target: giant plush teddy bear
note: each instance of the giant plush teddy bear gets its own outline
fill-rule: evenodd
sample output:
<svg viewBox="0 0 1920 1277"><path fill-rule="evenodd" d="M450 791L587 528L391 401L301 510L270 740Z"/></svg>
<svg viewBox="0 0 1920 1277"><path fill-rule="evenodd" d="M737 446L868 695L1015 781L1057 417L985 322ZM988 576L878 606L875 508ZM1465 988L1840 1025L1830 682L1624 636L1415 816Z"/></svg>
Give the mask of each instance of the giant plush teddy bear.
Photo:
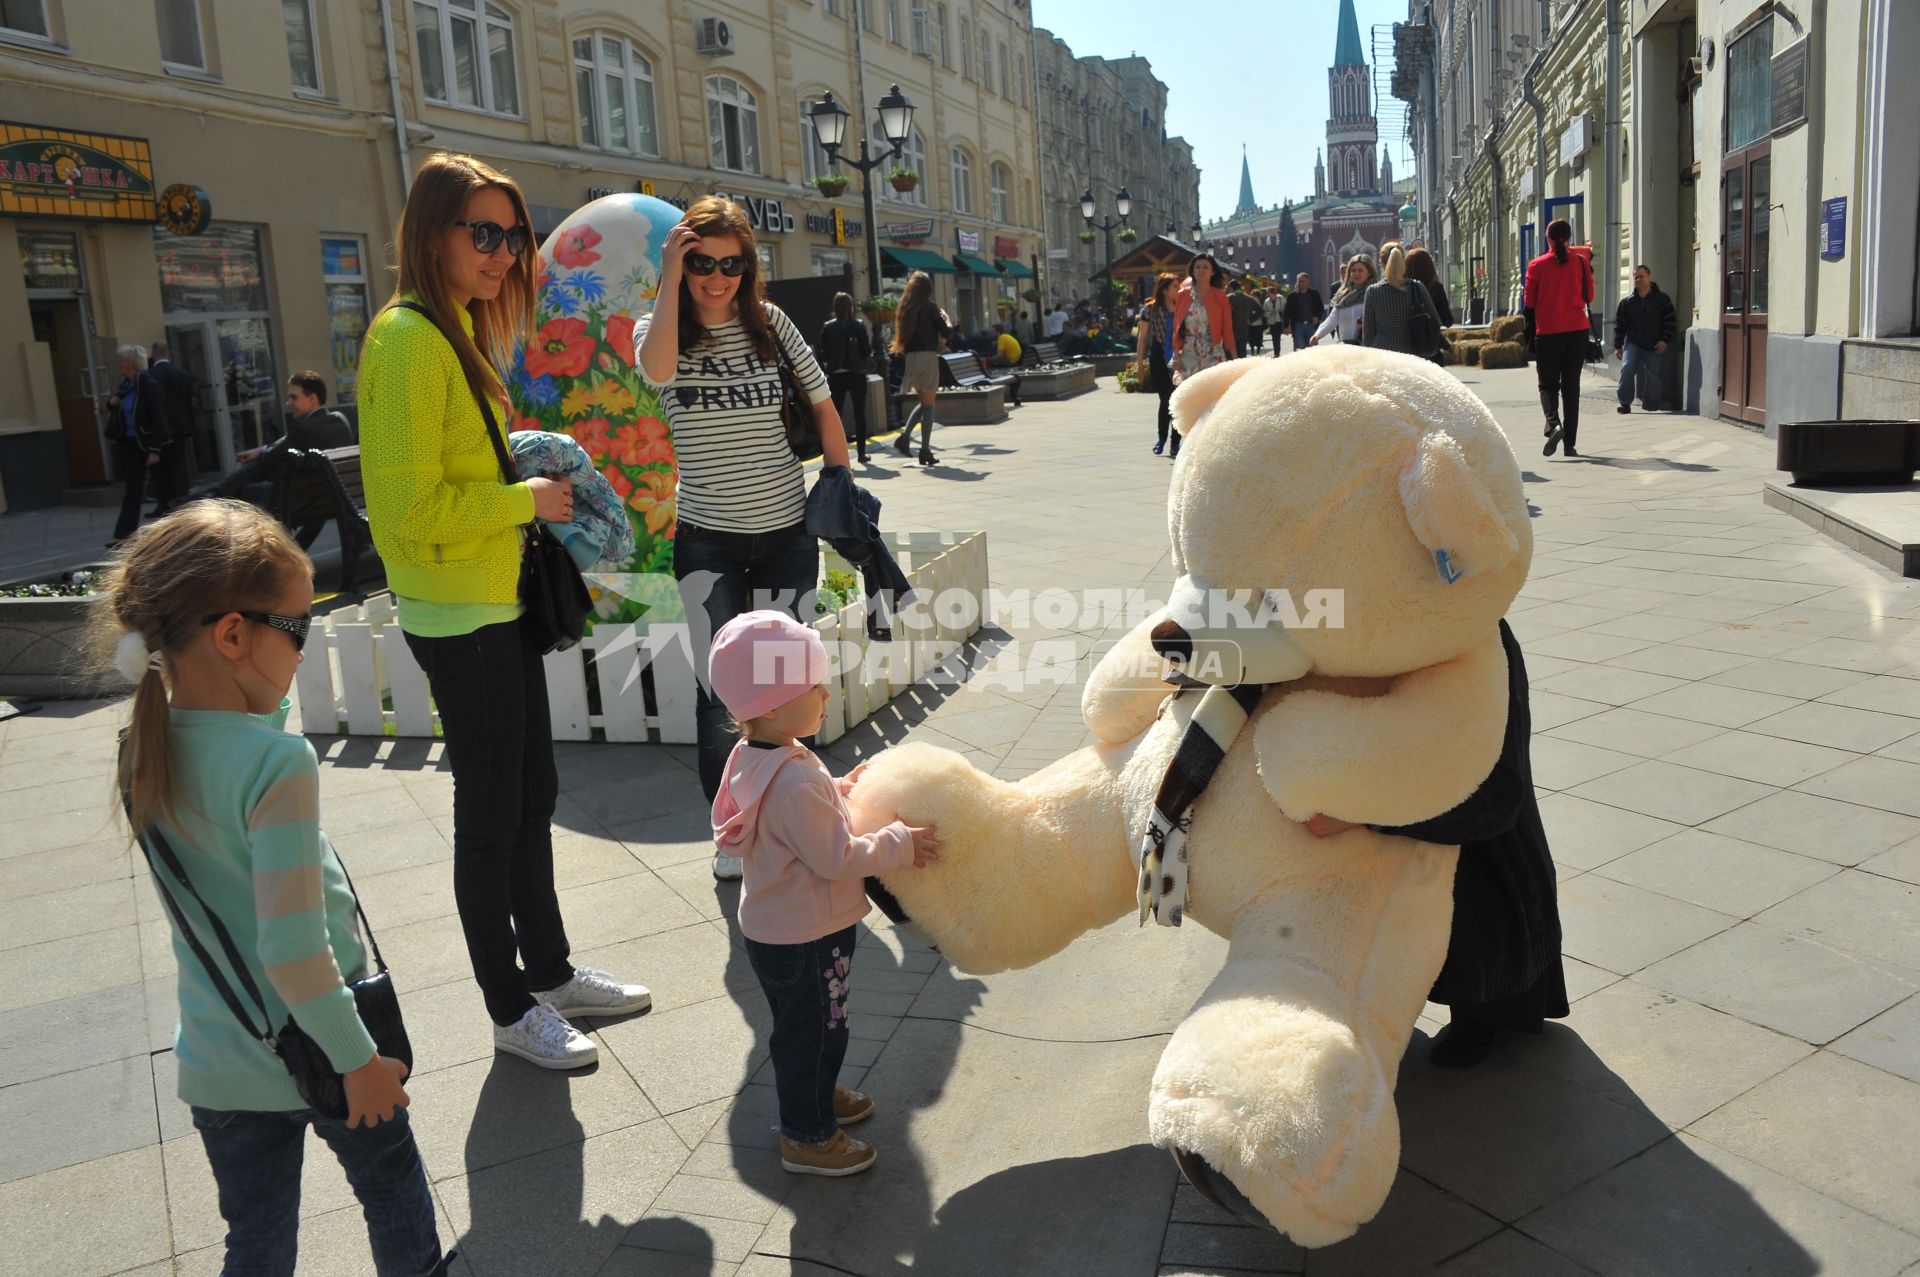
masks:
<svg viewBox="0 0 1920 1277"><path fill-rule="evenodd" d="M1458 806L1492 770L1502 746L1510 693L1498 623L1526 576L1532 546L1519 470L1506 437L1478 399L1438 367L1410 357L1345 345L1278 360L1239 360L1187 379L1172 401L1185 446L1172 477L1168 521L1177 578L1169 604L1120 641L1092 672L1082 700L1097 741L1016 784L990 778L950 751L913 743L882 753L865 768L851 796L857 825L869 829L895 817L940 828L941 859L884 877L884 890L959 970L983 974L1031 965L1135 909L1168 924L1188 918L1231 940L1226 963L1166 1046L1151 1087L1147 1117L1153 1142L1220 1171L1279 1229L1306 1247L1341 1241L1378 1211L1396 1174L1400 1139L1392 1094L1397 1067L1447 949L1456 849L1375 831L1428 819ZM1269 684L1236 720L1229 706L1217 769L1184 816L1164 813L1168 775L1214 704L1208 687ZM1318 838L1305 825L1319 814L1361 827Z"/></svg>

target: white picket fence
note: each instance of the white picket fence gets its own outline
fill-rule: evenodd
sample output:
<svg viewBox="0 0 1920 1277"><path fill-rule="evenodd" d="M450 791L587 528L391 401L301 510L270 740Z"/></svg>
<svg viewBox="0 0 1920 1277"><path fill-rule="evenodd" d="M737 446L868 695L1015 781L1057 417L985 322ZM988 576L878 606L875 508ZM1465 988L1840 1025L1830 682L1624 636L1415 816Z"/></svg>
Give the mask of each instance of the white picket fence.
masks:
<svg viewBox="0 0 1920 1277"><path fill-rule="evenodd" d="M916 591L925 591L927 603L894 618L892 641L870 642L860 601L813 622L834 659L827 716L817 739L832 742L955 653L984 623L988 577L986 533L884 533L884 539ZM609 742L695 743L695 680L688 633L683 625L657 625L641 632L630 624L598 624L577 647L544 658L555 740L590 740L597 728ZM391 595L382 594L316 619L294 685L303 731L313 734L433 737L438 721L426 678L398 628ZM823 545L825 568L851 570L837 554ZM590 712L589 681L597 688L600 712Z"/></svg>

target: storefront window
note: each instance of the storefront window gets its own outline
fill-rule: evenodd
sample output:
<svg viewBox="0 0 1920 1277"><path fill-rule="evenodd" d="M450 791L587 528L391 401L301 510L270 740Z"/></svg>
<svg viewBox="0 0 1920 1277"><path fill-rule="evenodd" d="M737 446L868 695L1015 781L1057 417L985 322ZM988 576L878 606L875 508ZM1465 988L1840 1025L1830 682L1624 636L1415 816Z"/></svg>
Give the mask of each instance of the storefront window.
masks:
<svg viewBox="0 0 1920 1277"><path fill-rule="evenodd" d="M197 235L180 237L155 227L155 252L160 278L163 310L169 314L250 311L265 312L268 308L259 231L256 227L240 225L216 225Z"/></svg>
<svg viewBox="0 0 1920 1277"><path fill-rule="evenodd" d="M72 233L49 231L21 231L17 234L26 289L77 290L81 285L79 258L76 238Z"/></svg>
<svg viewBox="0 0 1920 1277"><path fill-rule="evenodd" d="M816 248L811 250L811 271L815 277L842 277L852 266L852 251L844 248Z"/></svg>
<svg viewBox="0 0 1920 1277"><path fill-rule="evenodd" d="M358 365L361 347L369 324L369 289L362 243L358 237L329 237L322 238L323 270L328 317L335 400L341 403L355 403Z"/></svg>
<svg viewBox="0 0 1920 1277"><path fill-rule="evenodd" d="M770 281L776 278L775 269L775 260L772 247L764 242L756 245L760 266L759 272L762 281Z"/></svg>

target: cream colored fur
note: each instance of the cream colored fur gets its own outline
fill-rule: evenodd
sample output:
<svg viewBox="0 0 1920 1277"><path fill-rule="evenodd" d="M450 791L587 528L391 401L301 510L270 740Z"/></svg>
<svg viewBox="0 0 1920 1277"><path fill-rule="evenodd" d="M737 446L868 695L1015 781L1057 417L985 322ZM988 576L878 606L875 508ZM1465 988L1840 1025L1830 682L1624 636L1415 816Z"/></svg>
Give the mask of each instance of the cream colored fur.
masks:
<svg viewBox="0 0 1920 1277"><path fill-rule="evenodd" d="M1201 1154L1299 1244L1339 1242L1377 1212L1395 1176L1400 1139L1391 1095L1398 1062L1446 949L1456 851L1358 828L1321 840L1302 827L1317 812L1360 824L1409 824L1455 807L1493 767L1505 729L1507 679L1495 625L1525 577L1531 544L1517 466L1503 435L1477 400L1444 371L1408 357L1344 346L1278 361L1242 360L1189 379L1174 399L1187 438L1172 481L1169 521L1177 570L1210 589L1346 591L1345 628L1292 631L1314 671L1268 690L1192 813L1188 918L1230 939L1228 961L1166 1047L1148 1099L1153 1142ZM1170 699L1147 637L1157 616L1123 638L1092 673L1082 707L1098 742L1013 785L989 777L947 751L911 744L876 757L850 799L860 829L898 817L939 825L942 859L888 876L885 883L958 968L982 974L1031 964L1134 909L1133 849L1197 696ZM1446 584L1432 554L1445 549L1460 576Z"/></svg>

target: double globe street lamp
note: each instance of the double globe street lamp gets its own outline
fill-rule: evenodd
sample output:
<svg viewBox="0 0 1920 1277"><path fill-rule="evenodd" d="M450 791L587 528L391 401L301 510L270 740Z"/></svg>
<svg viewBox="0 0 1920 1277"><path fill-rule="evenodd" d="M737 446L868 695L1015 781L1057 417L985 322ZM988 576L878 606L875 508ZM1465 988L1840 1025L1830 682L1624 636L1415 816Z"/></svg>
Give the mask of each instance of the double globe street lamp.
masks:
<svg viewBox="0 0 1920 1277"><path fill-rule="evenodd" d="M1129 191L1123 185L1115 194L1115 204L1118 220L1104 216L1098 225L1094 221L1096 203L1090 186L1080 199L1080 211L1089 228L1103 232L1105 236L1106 264L1103 274L1109 288L1112 283L1111 271L1114 259L1112 233L1127 224L1131 209L1131 199Z"/></svg>

